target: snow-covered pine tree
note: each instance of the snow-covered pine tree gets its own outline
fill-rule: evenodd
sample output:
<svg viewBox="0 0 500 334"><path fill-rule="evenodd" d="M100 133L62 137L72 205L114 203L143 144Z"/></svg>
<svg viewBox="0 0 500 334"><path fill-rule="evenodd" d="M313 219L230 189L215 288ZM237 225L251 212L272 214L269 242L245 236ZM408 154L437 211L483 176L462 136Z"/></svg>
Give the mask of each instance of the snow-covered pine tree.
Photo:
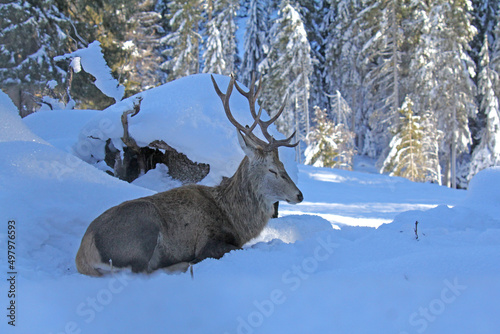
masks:
<svg viewBox="0 0 500 334"><path fill-rule="evenodd" d="M498 97L495 93L494 83L499 81L499 76L490 66L489 56L488 37L485 35L484 44L480 53L481 61L481 71L479 75L478 88L480 99L480 112L485 118L485 125L480 134L481 137L480 144L474 149L468 177L469 181L476 174L480 171L488 167L500 165L500 110Z"/></svg>
<svg viewBox="0 0 500 334"><path fill-rule="evenodd" d="M421 118L413 114L411 101L407 96L399 112L401 114L399 124L393 137L389 144L390 150L382 165L381 173L387 172L392 176L399 176L404 177L416 182L421 182L426 180L426 169L425 158L421 141L424 136L424 132L421 123Z"/></svg>
<svg viewBox="0 0 500 334"><path fill-rule="evenodd" d="M467 51L474 35L477 30L471 25L470 3L458 0L450 1L434 1L430 16L435 25L430 34L439 44L439 51L436 76L439 84L436 90L429 94L438 97L434 102L434 108L437 112L438 128L444 133L440 148L440 156L446 160L445 176L447 185L456 188L457 183L456 170L458 156L464 152L468 152L471 141L470 131L468 125L468 118L475 116L477 109L475 102L476 88L472 78L475 74L475 66Z"/></svg>
<svg viewBox="0 0 500 334"><path fill-rule="evenodd" d="M260 103L271 115L275 115L282 103L281 97L288 96L287 105L282 115L275 123L279 131L289 135L296 130L299 140L304 139L309 129L309 109L308 104L310 85L310 76L313 70L311 56L311 51L304 25L299 14L295 8L291 6L288 0L284 0L281 5L278 18L271 29L271 45L270 52L266 60L267 67L263 77L263 86Z"/></svg>
<svg viewBox="0 0 500 334"><path fill-rule="evenodd" d="M330 99L330 103L332 118L336 124L344 124L347 129L351 129L353 115L352 110L345 99L343 97L341 93L337 90L335 94L329 95Z"/></svg>
<svg viewBox="0 0 500 334"><path fill-rule="evenodd" d="M203 0L172 0L168 5L170 12L168 19L171 27L171 31L162 40L166 48L164 49L163 54L167 59L161 66L168 74L167 81L171 81L175 79L193 74L199 73L200 63L199 46L201 39L199 32L199 25L202 20L202 10Z"/></svg>
<svg viewBox="0 0 500 334"><path fill-rule="evenodd" d="M228 75L232 73L235 69L235 64L237 56L237 46L235 33L237 29L235 21L239 4L237 0L213 0L213 9L211 17L207 23L207 37L203 54L204 64L203 73L214 73Z"/></svg>
<svg viewBox="0 0 500 334"><path fill-rule="evenodd" d="M370 93L367 103L371 104L368 110L373 110L368 119L373 137L376 141L373 145L378 153L383 152L390 140L387 129L395 125L398 120L397 112L400 107L402 47L405 41L403 33L404 6L401 0L364 0L365 8L359 13L360 29L369 33L370 37L363 46L358 56L359 65L366 74L364 78L364 84Z"/></svg>
<svg viewBox="0 0 500 334"><path fill-rule="evenodd" d="M157 86L165 82L166 78L164 74L160 69L160 65L164 60L159 51L160 41L162 35L164 31L160 24L161 14L155 11L155 0L144 0L137 4L137 12L133 14L129 21L132 27L126 34L126 42L123 43L123 48L129 51L128 61L123 68L127 75L124 83L129 94L134 94Z"/></svg>
<svg viewBox="0 0 500 334"><path fill-rule="evenodd" d="M222 44L221 32L214 19L208 21L206 25L206 29L207 37L205 45L205 50L203 54L204 65L203 70L204 73L209 73L226 74L226 62L224 56L224 52Z"/></svg>
<svg viewBox="0 0 500 334"><path fill-rule="evenodd" d="M490 67L494 70L500 75L500 11L499 9L497 16L497 23L493 32L494 40L494 42L492 46L491 59L491 63ZM497 91L498 93L500 90L500 86L498 86ZM500 95L499 93L499 97L500 99Z"/></svg>
<svg viewBox="0 0 500 334"><path fill-rule="evenodd" d="M471 142L471 138L468 121L469 117L473 117L477 108L475 104L475 85L472 79L475 73L475 66L467 51L474 35L477 31L471 24L471 20L469 2L456 0L438 0L431 2L419 2L413 10L417 20L415 25L419 27L420 34L414 50L409 70L409 81L408 90L412 99L415 103L415 109L419 115L428 112L432 112L432 118L436 119L437 129L441 131L439 154L444 172L443 183L449 186L456 187L456 169L458 157L463 153L467 153Z"/></svg>
<svg viewBox="0 0 500 334"><path fill-rule="evenodd" d="M134 26L133 15L142 10L140 4L146 0L110 0L102 1L86 0L64 1L54 0L57 5L71 20L73 24L70 31L73 37L73 41L82 41L81 45L73 45L71 49L66 51L73 51L87 47L93 41L98 40L106 57L106 62L111 69L114 77L119 78L121 84L127 83L129 75L134 73L125 70L127 64L131 59L133 48L129 50L126 46L127 39L132 33ZM100 92L93 83L95 78L89 74L83 72L73 77L71 92L72 96L78 103L78 108L103 109L115 102Z"/></svg>
<svg viewBox="0 0 500 334"><path fill-rule="evenodd" d="M307 147L305 151L305 164L313 165L317 167L329 167L333 168L335 164L335 160L338 154L337 151L337 146L334 140L335 132L335 125L332 120L328 119L327 113L326 109L322 109L316 105L314 108L314 122L315 124L307 135L306 139Z"/></svg>
<svg viewBox="0 0 500 334"><path fill-rule="evenodd" d="M306 138L307 147L305 151L305 163L319 167L326 167L352 170L353 166L353 158L355 153L354 142L354 133L348 130L347 126L342 123L336 125L332 120L328 118L326 109L314 106L314 120L315 124L311 129Z"/></svg>
<svg viewBox="0 0 500 334"><path fill-rule="evenodd" d="M328 101L326 94L324 73L325 53L326 48L325 37L328 33L325 29L325 20L328 20L329 4L325 1L296 0L296 7L303 21L307 36L311 49L311 57L313 66L313 70L310 77L310 92L309 105L314 106L319 106L322 108L328 108Z"/></svg>
<svg viewBox="0 0 500 334"><path fill-rule="evenodd" d="M347 125L343 123L340 123L335 126L336 133L335 138L337 145L337 149L338 155L336 159L336 163L334 167L340 169L349 170L353 170L354 162L354 156L357 151L354 144L355 134L354 132L350 131Z"/></svg>
<svg viewBox="0 0 500 334"><path fill-rule="evenodd" d="M490 46L494 41L493 31L497 20L498 11L500 8L500 2L497 0L472 0L472 5L473 25L477 28L478 32L471 43L471 55L478 66L481 61L479 54L483 44L484 38L486 37Z"/></svg>
<svg viewBox="0 0 500 334"><path fill-rule="evenodd" d="M322 27L325 32L325 57L323 74L325 82L325 91L332 92L339 90L353 111L353 115L352 122L350 126L351 130L355 132L358 139L357 146L362 147L364 138L367 131L367 121L363 117L363 102L364 89L362 83L362 76L357 61L357 56L362 45L364 45L366 38L366 33L360 29L360 22L355 19L361 9L360 0L332 0L330 3L330 9Z"/></svg>
<svg viewBox="0 0 500 334"><path fill-rule="evenodd" d="M425 182L429 182L441 185L442 180L441 175L441 169L439 157L439 148L440 138L442 137L443 133L437 129L437 121L434 115L430 111L421 113L421 122L423 133L423 135L420 141L425 161L424 160L425 172Z"/></svg>
<svg viewBox="0 0 500 334"><path fill-rule="evenodd" d="M25 116L37 110L39 106L37 102L43 97L48 81L54 80L59 83L60 93L65 92L63 83L66 77L66 72L54 61L53 57L69 51L71 41L69 37L69 31L72 23L58 9L52 0L27 1L15 0L13 1L4 1L0 5L0 87L7 92L18 108L21 116Z"/></svg>
<svg viewBox="0 0 500 334"><path fill-rule="evenodd" d="M246 85L249 85L251 81L252 72L259 72L259 65L265 58L269 50L269 32L270 28L269 9L270 5L268 0L250 0L247 15L248 17L246 23L244 51L240 72L240 81Z"/></svg>

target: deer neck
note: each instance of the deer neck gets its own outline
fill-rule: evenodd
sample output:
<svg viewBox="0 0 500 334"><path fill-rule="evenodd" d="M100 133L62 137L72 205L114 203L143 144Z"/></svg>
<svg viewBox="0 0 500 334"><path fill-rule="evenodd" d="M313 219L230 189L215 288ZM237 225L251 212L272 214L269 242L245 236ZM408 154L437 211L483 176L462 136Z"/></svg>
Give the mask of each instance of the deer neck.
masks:
<svg viewBox="0 0 500 334"><path fill-rule="evenodd" d="M238 236L240 247L253 238L259 235L274 212L273 205L260 191L260 182L252 172L249 158L245 157L240 164L235 174L230 178L223 181L218 187L219 199L221 206L226 212L228 218Z"/></svg>

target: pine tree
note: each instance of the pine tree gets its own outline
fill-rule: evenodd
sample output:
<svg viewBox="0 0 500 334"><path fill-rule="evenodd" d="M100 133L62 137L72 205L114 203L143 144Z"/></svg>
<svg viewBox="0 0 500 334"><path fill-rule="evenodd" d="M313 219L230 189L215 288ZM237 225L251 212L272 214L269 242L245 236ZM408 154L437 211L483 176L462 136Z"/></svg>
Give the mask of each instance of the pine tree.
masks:
<svg viewBox="0 0 500 334"><path fill-rule="evenodd" d="M70 21L57 8L52 0L40 0L27 2L18 0L0 3L0 82L1 88L7 92L15 102L22 116L32 113L40 106L36 103L41 100L48 82L55 79L64 93L64 81L66 77L66 72L61 66L65 66L54 62L53 57L69 51L70 45L69 31L71 26Z"/></svg>
<svg viewBox="0 0 500 334"><path fill-rule="evenodd" d="M331 102L332 118L336 124L344 124L347 129L349 129L352 123L353 114L351 109L347 102L343 97L341 93L337 90L336 94L333 95L329 95Z"/></svg>
<svg viewBox="0 0 500 334"><path fill-rule="evenodd" d="M481 61L479 54L485 38L486 37L490 46L494 42L493 30L494 30L500 5L498 0L472 0L473 25L477 28L478 32L471 43L471 55L475 62L478 66Z"/></svg>
<svg viewBox="0 0 500 334"><path fill-rule="evenodd" d="M207 38L203 58L205 62L204 73L216 73L226 75L231 74L235 69L235 64L237 56L237 46L235 34L237 29L235 21L237 11L239 6L237 0L215 0L213 3L213 11L209 17L211 16L207 24Z"/></svg>
<svg viewBox="0 0 500 334"><path fill-rule="evenodd" d="M248 16L246 24L244 50L243 60L240 72L240 77L242 82L247 85L250 85L251 77L253 72L259 72L259 65L265 58L269 50L269 32L270 28L269 9L269 0L250 0L247 14Z"/></svg>
<svg viewBox="0 0 500 334"><path fill-rule="evenodd" d="M336 125L333 121L328 118L326 110L315 106L314 109L314 120L316 125L312 127L306 138L307 147L305 151L305 163L319 167L326 167L352 170L353 164L353 157L355 153L353 142L354 134L342 123Z"/></svg>
<svg viewBox="0 0 500 334"><path fill-rule="evenodd" d="M163 58L159 52L160 40L163 30L160 24L161 15L154 10L154 0L145 0L137 5L137 12L133 14L130 20L131 28L125 36L126 42L123 43L123 48L129 51L128 61L124 66L124 71L128 74L125 80L125 85L129 95L137 93L157 86L167 81L159 67L163 60Z"/></svg>
<svg viewBox="0 0 500 334"><path fill-rule="evenodd" d="M364 84L370 93L368 102L372 111L369 117L369 123L373 137L377 140L373 144L378 152L386 147L389 141L386 130L397 123L397 112L400 105L401 83L401 67L403 55L402 50L405 39L403 33L403 5L401 0L387 0L381 1L365 0L366 8L360 12L358 18L361 22L360 29L369 33L370 37L363 46L358 56L362 70L366 74L364 78Z"/></svg>
<svg viewBox="0 0 500 334"><path fill-rule="evenodd" d="M447 160L446 177L447 185L456 188L456 169L458 156L462 153L468 151L468 146L471 142L471 137L467 119L475 115L477 108L475 104L476 88L471 78L474 74L475 66L467 53L468 45L477 31L471 24L470 8L468 2L456 0L436 5L430 12L436 19L443 18L445 27L433 34L440 42L440 55L438 65L437 78L440 84L434 94L440 98L435 101L435 108L438 112L438 128L443 131L441 147L442 156Z"/></svg>
<svg viewBox="0 0 500 334"><path fill-rule="evenodd" d="M66 1L56 0L58 8L70 18L72 23L71 30L73 41L78 41L79 45L73 45L71 51L87 47L91 43L96 40L100 42L107 64L111 68L113 76L119 79L120 83L128 86L132 91L126 91L126 97L139 90L136 71L130 69L143 67L140 63L141 59L136 57L132 54L141 50L142 38L138 36L133 46L128 42L130 37L133 41L133 30L137 28L141 29L146 27L139 27L135 15L146 9L141 4L147 4L148 0L108 0L104 1L84 0ZM109 98L100 92L93 83L95 78L84 71L73 77L71 89L72 96L78 103L78 108L103 109L114 103L114 99Z"/></svg>
<svg viewBox="0 0 500 334"><path fill-rule="evenodd" d="M491 68L500 74L500 9L497 15L497 23L493 32L494 40L494 42L492 46L491 61ZM499 85L496 92L500 91L500 86ZM500 93L499 96L500 98Z"/></svg>
<svg viewBox="0 0 500 334"><path fill-rule="evenodd" d="M325 29L325 17L328 21L329 9L329 4L325 1L296 0L296 8L302 18L311 50L311 58L313 69L310 78L310 90L309 105L314 106L319 106L322 108L328 108L328 98L326 94L324 71L325 57L326 50L325 37L329 34Z"/></svg>
<svg viewBox="0 0 500 334"><path fill-rule="evenodd" d="M299 140L303 139L309 130L309 109L308 104L310 85L310 76L313 70L311 56L311 51L304 25L298 12L285 0L282 4L279 17L274 24L271 31L272 36L270 53L266 60L267 67L263 79L263 90L261 95L260 104L273 116L278 110L282 102L275 97L288 96L287 105L282 115L275 124L280 132L289 135L296 130Z"/></svg>
<svg viewBox="0 0 500 334"><path fill-rule="evenodd" d="M389 172L391 176L399 176L407 178L413 181L420 182L425 181L426 177L426 169L425 158L421 141L424 136L424 132L420 123L422 118L413 114L412 107L412 103L410 99L406 98L402 108L398 110L401 115L400 119L400 123L389 145L390 149L389 153L384 161L381 169L381 173L385 172Z"/></svg>
<svg viewBox="0 0 500 334"><path fill-rule="evenodd" d="M463 153L467 153L471 140L468 119L476 113L477 108L475 104L475 85L472 78L475 74L475 66L467 51L476 31L471 24L470 8L467 2L458 0L450 1L440 0L427 3L421 1L415 9L419 19L418 24L420 31L409 69L409 77L411 81L408 86L411 98L415 103L415 109L420 114L431 111L437 123L437 129L443 134L440 138L439 154L444 171L444 183L449 186L456 187L457 177L456 169L458 157Z"/></svg>
<svg viewBox="0 0 500 334"><path fill-rule="evenodd" d="M421 120L421 124L423 132L423 135L420 142L421 144L424 157L425 175L425 182L436 183L440 185L442 184L440 160L439 159L439 145L441 138L443 135L442 131L438 130L437 125L437 121L434 115L431 112L427 111L422 113Z"/></svg>
<svg viewBox="0 0 500 334"><path fill-rule="evenodd" d="M167 80L171 81L175 79L193 74L199 73L200 63L199 50L199 46L201 39L199 32L199 25L202 20L201 11L202 13L202 0L173 0L168 5L170 12L168 19L170 20L171 32L165 36L162 40L166 47L162 54L168 59L161 66L168 74Z"/></svg>
<svg viewBox="0 0 500 334"><path fill-rule="evenodd" d="M325 92L331 92L340 91L347 102L353 111L350 127L356 134L358 139L357 147L363 147L362 142L366 135L367 131L367 122L363 115L364 88L362 83L363 77L357 59L360 50L366 39L365 33L360 28L360 22L356 18L361 8L359 0L332 0L330 6L329 12L326 16L322 30L325 31L325 57L323 74L325 82Z"/></svg>
<svg viewBox="0 0 500 334"><path fill-rule="evenodd" d="M207 24L207 34L208 36L206 42L205 51L203 55L204 62L205 62L203 70L204 73L209 73L226 74L226 62L224 58L224 52L222 44L221 32L217 26L215 20L210 20Z"/></svg>
<svg viewBox="0 0 500 334"><path fill-rule="evenodd" d="M314 115L315 125L307 135L306 142L308 145L305 151L305 164L313 165L317 167L329 167L333 168L335 164L335 159L338 155L337 150L337 146L334 140L335 130L335 125L332 121L328 119L326 109L322 109L316 106L314 108Z"/></svg>
<svg viewBox="0 0 500 334"><path fill-rule="evenodd" d="M470 179L481 170L491 166L495 166L500 165L500 110L498 97L495 93L494 88L494 83L498 82L499 78L498 74L490 68L488 40L488 36L485 36L483 48L480 53L481 61L481 70L478 82L478 88L481 99L480 108L480 113L484 115L486 119L486 125L482 130L480 143L475 149L473 153L468 179Z"/></svg>

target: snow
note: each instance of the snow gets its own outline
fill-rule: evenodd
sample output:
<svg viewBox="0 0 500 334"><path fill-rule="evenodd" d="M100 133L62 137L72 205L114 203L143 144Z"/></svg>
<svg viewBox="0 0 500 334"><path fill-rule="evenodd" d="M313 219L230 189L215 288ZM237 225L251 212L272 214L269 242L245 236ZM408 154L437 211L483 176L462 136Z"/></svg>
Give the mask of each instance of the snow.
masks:
<svg viewBox="0 0 500 334"><path fill-rule="evenodd" d="M16 107L6 93L0 90L0 113L1 117L0 128L0 143L12 141L27 141L32 142L45 143L43 140L31 132L28 128L22 121L19 116Z"/></svg>
<svg viewBox="0 0 500 334"><path fill-rule="evenodd" d="M496 333L500 325L498 314L500 295L500 189L500 168L489 169L474 176L469 191L454 190L432 184L414 183L399 177L305 166L298 166L299 186L304 195L304 203L295 206L280 204L280 218L272 220L260 236L240 250L229 253L219 260L208 259L194 266L193 279L189 273L174 275L158 272L148 276L122 272L106 278L90 278L77 273L73 260L81 239L89 223L106 209L125 200L148 195L155 191L117 180L64 150L77 141L78 129L106 114L113 119L113 109L102 112L50 113L22 120L14 112L13 105L0 93L0 117L3 121L0 144L0 241L0 260L4 277L0 282L3 317L0 327L2 333L354 333ZM204 95L199 97L176 90L174 81L143 100L144 109L164 108L175 113L181 108L187 125L198 128L184 141L212 141L204 136L218 119L214 109L213 119L200 112L211 108L211 98L202 77L186 79ZM16 317L15 328L7 324L10 283L7 279L7 223L13 219L16 227ZM154 117L146 112L130 128L143 139L148 139L138 125ZM228 152L235 144L227 129L227 140L212 139ZM163 174L151 171L145 183L159 182ZM158 130L165 119L158 111ZM167 92L171 89L179 96L175 99ZM225 81L217 76L217 81L224 87ZM365 171L369 161L363 160Z"/></svg>
<svg viewBox="0 0 500 334"><path fill-rule="evenodd" d="M23 119L25 124L30 128L33 133L44 139L49 143L56 147L69 153L73 151L73 147L78 140L78 134L85 124L101 112L92 110L43 110L29 115Z"/></svg>
<svg viewBox="0 0 500 334"><path fill-rule="evenodd" d="M111 138L117 149L122 147L121 138L123 134L121 119L123 112L133 109L133 103L142 97L140 112L135 117L129 117L129 133L142 148L155 140L162 140L178 151L185 153L191 161L210 164L210 173L202 182L208 185L219 184L223 176L231 176L236 170L244 155L238 143L236 129L226 117L220 98L216 94L209 74L199 74L183 78L135 95L111 106L91 119L81 130L79 140L74 149L79 157L88 162L96 162L95 158L102 160L104 156L104 147L106 139ZM233 115L241 125L250 125L254 122L249 110L248 101L234 89L230 99L230 108ZM296 170L293 150L281 147L280 156L290 176L296 178ZM221 90L225 93L229 81L229 77L213 75ZM271 125L267 130L278 139L285 138ZM263 140L263 136L257 128L254 132Z"/></svg>
<svg viewBox="0 0 500 334"><path fill-rule="evenodd" d="M113 78L110 69L107 65L101 49L100 42L94 41L85 48L77 50L77 51L53 58L56 61L60 61L66 59L71 59L70 64L75 72L76 73L80 72L82 68L88 73L92 75L96 78L95 84L105 95L115 99L117 103L123 98L125 91L125 87L119 84L118 80Z"/></svg>

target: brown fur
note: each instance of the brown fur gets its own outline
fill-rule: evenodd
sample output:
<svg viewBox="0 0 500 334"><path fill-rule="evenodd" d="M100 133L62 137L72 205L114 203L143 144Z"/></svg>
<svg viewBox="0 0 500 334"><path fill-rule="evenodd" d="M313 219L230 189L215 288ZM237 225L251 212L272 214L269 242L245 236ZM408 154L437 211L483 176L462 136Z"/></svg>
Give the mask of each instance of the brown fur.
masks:
<svg viewBox="0 0 500 334"><path fill-rule="evenodd" d="M266 225L273 213L273 203L279 198L280 194L275 194L271 197L262 190L270 190L262 185L273 184L262 175L262 169L274 179L275 175L268 172L269 162L286 178L276 183L283 185L283 189L277 190L286 196L298 198L281 198L294 202L300 202L302 196L294 183L290 180L277 156L277 151L265 157L257 157L252 162L247 156L241 163L236 173L216 187L209 187L198 185L189 185L135 200L125 202L106 211L92 222L84 236L76 258L77 268L80 273L92 276L102 275L101 267L109 265L111 259L114 268L130 268L135 272L148 272L182 263L196 263L208 257L219 258L229 251L240 248L247 242L258 235Z"/></svg>
<svg viewBox="0 0 500 334"><path fill-rule="evenodd" d="M218 187L209 187L198 185L189 185L135 200L125 202L108 210L95 219L88 228L84 236L76 258L77 270L85 275L98 276L111 268L129 268L134 272L150 272L162 268L187 268L186 264L196 263L208 257L219 258L229 251L241 248L246 242L259 235L274 212L273 202L285 200L291 203L300 203L303 198L302 194L287 174L278 155L278 146L293 147L297 144L290 144L293 135L284 140L275 140L267 131L268 126L278 118L284 107L270 120L265 122L260 120L261 109L257 115L254 107L258 92L254 92L254 78L248 93L241 90L232 76L226 95L222 93L212 76L214 87L222 102L228 119L239 131L240 144L246 155L235 174L230 178L225 178ZM235 120L229 109L229 98L234 85L249 101L251 114L254 118L254 125L245 128ZM251 132L258 124L269 143L264 142Z"/></svg>

